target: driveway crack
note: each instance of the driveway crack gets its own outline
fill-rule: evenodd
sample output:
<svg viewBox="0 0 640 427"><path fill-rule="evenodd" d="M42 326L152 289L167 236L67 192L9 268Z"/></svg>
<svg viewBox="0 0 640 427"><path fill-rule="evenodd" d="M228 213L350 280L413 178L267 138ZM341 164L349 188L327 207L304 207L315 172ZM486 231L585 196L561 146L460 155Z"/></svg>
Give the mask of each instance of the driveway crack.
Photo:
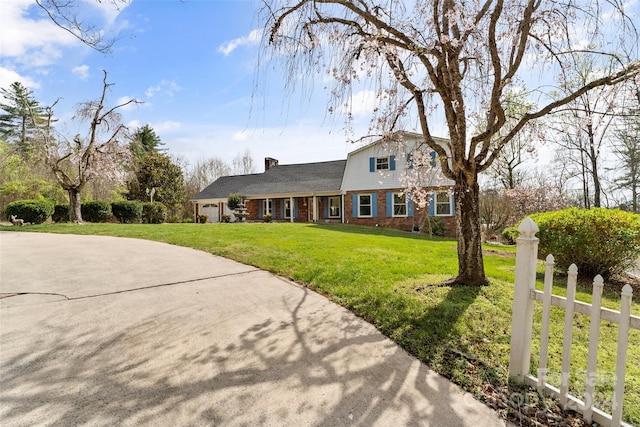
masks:
<svg viewBox="0 0 640 427"><path fill-rule="evenodd" d="M143 290L166 287L191 283L199 282L207 280L216 279L227 277L238 276L262 271L258 269L254 269L240 272L224 274L184 280L140 287L91 295L87 295L75 297L70 297L66 295L58 293L34 292L11 292L0 294L0 299L28 295L39 295L56 296L64 298L67 301L73 301L100 297L121 294Z"/></svg>

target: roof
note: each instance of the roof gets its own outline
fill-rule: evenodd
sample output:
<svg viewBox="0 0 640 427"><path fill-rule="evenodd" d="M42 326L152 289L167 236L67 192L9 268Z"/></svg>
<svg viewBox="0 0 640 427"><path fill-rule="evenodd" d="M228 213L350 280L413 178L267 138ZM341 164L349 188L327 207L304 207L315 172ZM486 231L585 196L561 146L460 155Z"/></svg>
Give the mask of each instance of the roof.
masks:
<svg viewBox="0 0 640 427"><path fill-rule="evenodd" d="M197 194L192 200L225 199L232 193L237 193L248 196L283 194L314 193L332 191L339 193L343 175L346 164L346 159L337 161L273 166L264 173L221 177Z"/></svg>

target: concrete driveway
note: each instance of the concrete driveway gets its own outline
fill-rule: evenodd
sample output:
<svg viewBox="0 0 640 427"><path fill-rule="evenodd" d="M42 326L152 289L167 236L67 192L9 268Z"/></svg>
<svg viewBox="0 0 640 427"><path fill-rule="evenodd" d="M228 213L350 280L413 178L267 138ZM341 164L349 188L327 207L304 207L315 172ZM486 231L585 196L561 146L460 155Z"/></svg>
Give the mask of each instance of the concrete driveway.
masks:
<svg viewBox="0 0 640 427"><path fill-rule="evenodd" d="M154 242L109 237L0 232L0 379L0 424L4 426L33 425L113 425L348 426L497 426L505 423L491 410L413 358L365 322L320 295L266 272L195 250Z"/></svg>

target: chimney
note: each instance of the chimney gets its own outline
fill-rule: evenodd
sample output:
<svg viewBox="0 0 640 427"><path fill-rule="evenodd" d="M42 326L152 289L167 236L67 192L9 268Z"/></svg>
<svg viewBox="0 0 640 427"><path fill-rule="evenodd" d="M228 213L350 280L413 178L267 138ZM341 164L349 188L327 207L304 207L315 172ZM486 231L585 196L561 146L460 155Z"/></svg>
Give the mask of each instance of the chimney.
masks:
<svg viewBox="0 0 640 427"><path fill-rule="evenodd" d="M279 165L278 164L278 160L273 158L267 157L265 159L265 172L269 170L271 167Z"/></svg>

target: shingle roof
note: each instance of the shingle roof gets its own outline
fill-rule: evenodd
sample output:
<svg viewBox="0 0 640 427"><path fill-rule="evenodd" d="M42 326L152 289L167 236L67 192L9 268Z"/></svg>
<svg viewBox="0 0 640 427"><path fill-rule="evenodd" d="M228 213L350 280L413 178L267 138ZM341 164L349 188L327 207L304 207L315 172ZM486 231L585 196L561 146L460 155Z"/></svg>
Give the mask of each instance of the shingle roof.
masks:
<svg viewBox="0 0 640 427"><path fill-rule="evenodd" d="M346 159L326 162L273 166L264 173L257 174L220 177L213 183L194 196L192 200L215 199L226 199L230 193L237 193L246 196L306 193L332 191L339 192L346 163Z"/></svg>

